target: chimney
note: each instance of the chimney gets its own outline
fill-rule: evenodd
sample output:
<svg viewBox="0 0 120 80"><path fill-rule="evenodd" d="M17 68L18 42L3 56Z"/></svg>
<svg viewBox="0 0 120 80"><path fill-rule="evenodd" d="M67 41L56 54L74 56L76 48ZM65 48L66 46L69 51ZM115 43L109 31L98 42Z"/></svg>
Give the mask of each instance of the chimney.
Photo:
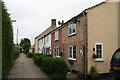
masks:
<svg viewBox="0 0 120 80"><path fill-rule="evenodd" d="M56 19L52 19L51 22L51 26L56 26Z"/></svg>
<svg viewBox="0 0 120 80"><path fill-rule="evenodd" d="M61 25L65 24L64 23L64 20L62 20L62 24Z"/></svg>

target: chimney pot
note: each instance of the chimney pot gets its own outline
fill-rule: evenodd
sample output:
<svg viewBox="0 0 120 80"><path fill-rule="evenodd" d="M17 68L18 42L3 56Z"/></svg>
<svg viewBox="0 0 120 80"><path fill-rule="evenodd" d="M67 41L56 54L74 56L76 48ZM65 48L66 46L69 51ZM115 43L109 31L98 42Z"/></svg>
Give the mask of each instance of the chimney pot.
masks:
<svg viewBox="0 0 120 80"><path fill-rule="evenodd" d="M51 22L51 26L56 26L56 19L52 19Z"/></svg>

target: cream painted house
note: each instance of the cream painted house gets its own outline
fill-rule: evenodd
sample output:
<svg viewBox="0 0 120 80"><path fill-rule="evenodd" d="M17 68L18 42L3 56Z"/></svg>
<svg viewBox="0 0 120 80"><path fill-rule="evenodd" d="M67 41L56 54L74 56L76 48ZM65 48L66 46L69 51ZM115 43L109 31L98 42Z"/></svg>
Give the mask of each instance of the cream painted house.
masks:
<svg viewBox="0 0 120 80"><path fill-rule="evenodd" d="M47 35L40 39L39 40L39 53L43 53L45 55L51 55L51 34L47 34Z"/></svg>
<svg viewBox="0 0 120 80"><path fill-rule="evenodd" d="M35 53L43 53L44 54L44 53L47 54L48 53L51 54L51 33L50 32L53 31L56 28L56 19L53 19L51 20L51 26L43 32L40 34L35 38ZM49 52L48 52L49 51ZM47 53L46 53L47 52Z"/></svg>
<svg viewBox="0 0 120 80"><path fill-rule="evenodd" d="M85 10L85 11L87 14L87 44L88 44L87 47L87 65L86 70L87 68L87 73L89 73L91 66L96 66L97 69L99 73L107 73L109 72L110 64L110 60L112 56L116 49L120 48L120 2L113 2L109 0L107 1L109 2L104 2L92 7ZM98 58L92 58L93 54L97 54L98 56Z"/></svg>

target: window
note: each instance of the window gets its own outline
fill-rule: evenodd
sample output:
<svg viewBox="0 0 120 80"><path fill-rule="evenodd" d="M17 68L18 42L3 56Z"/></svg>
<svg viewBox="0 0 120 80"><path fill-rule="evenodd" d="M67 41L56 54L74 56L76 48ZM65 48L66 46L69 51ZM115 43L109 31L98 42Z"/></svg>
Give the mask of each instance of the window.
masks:
<svg viewBox="0 0 120 80"><path fill-rule="evenodd" d="M47 43L49 43L49 34L47 37Z"/></svg>
<svg viewBox="0 0 120 80"><path fill-rule="evenodd" d="M44 46L46 42L45 43L45 38L43 38L44 40Z"/></svg>
<svg viewBox="0 0 120 80"><path fill-rule="evenodd" d="M72 60L76 60L76 46L69 46L69 50L68 48L69 52L68 50L69 54L69 59Z"/></svg>
<svg viewBox="0 0 120 80"><path fill-rule="evenodd" d="M55 40L58 40L58 35L59 35L57 30L55 33Z"/></svg>
<svg viewBox="0 0 120 80"><path fill-rule="evenodd" d="M70 36L76 34L76 24L73 23L69 25L69 31L68 29L69 33L68 31L69 35Z"/></svg>
<svg viewBox="0 0 120 80"><path fill-rule="evenodd" d="M96 43L95 46L95 54L97 54L97 58L94 60L98 61L102 61L103 59L103 44L101 43Z"/></svg>
<svg viewBox="0 0 120 80"><path fill-rule="evenodd" d="M59 57L60 59L60 47L54 47L54 50L55 54L54 52L55 56L55 57Z"/></svg>
<svg viewBox="0 0 120 80"><path fill-rule="evenodd" d="M42 40L42 46L43 44L43 38Z"/></svg>

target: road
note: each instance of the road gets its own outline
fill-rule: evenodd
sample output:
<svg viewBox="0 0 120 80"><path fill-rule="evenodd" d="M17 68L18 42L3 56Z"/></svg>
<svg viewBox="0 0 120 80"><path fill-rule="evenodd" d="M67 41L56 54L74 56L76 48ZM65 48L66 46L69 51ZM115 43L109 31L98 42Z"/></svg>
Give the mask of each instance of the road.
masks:
<svg viewBox="0 0 120 80"><path fill-rule="evenodd" d="M9 76L8 74L8 79L11 78L46 78L48 80L47 74L46 76L34 63L32 59L28 58L27 58L25 54L21 53L20 56L16 61L11 71L10 72Z"/></svg>

